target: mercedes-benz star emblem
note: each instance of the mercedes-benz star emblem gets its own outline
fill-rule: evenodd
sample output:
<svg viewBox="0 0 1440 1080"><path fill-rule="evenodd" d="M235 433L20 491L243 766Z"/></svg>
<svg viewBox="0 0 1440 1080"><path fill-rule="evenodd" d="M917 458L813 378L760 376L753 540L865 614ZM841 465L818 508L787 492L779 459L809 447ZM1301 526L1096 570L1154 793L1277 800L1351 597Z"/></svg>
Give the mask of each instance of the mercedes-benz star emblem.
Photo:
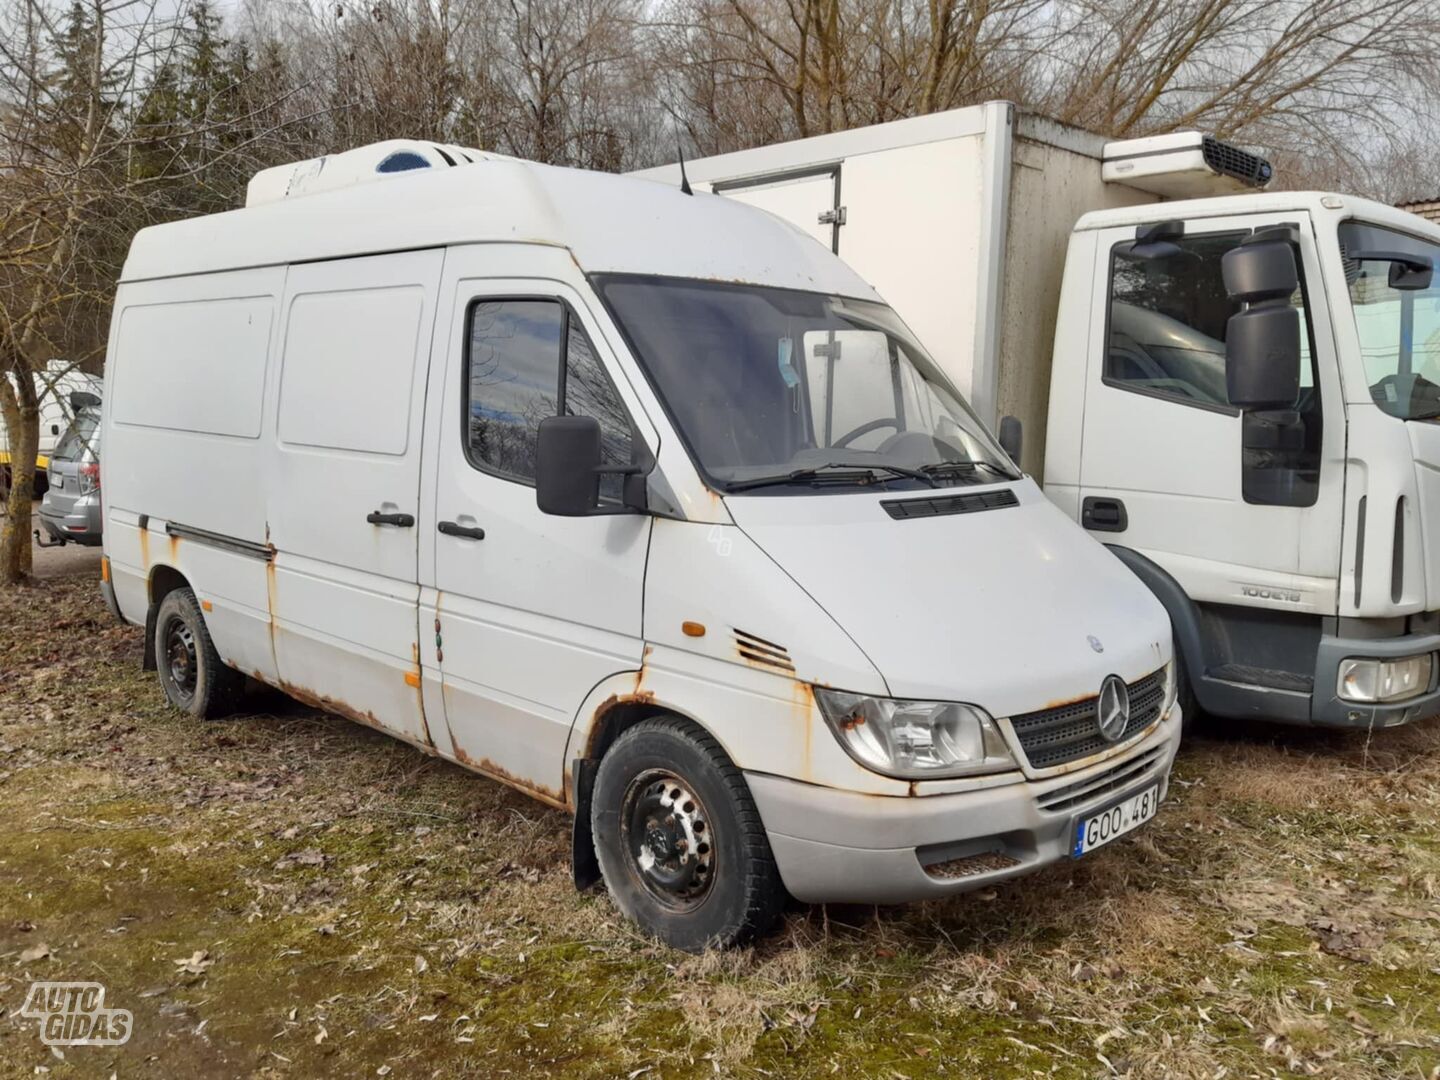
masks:
<svg viewBox="0 0 1440 1080"><path fill-rule="evenodd" d="M1111 674L1103 681L1096 705L1096 722L1099 733L1107 742L1115 743L1121 740L1128 725L1130 710L1128 689L1122 678Z"/></svg>

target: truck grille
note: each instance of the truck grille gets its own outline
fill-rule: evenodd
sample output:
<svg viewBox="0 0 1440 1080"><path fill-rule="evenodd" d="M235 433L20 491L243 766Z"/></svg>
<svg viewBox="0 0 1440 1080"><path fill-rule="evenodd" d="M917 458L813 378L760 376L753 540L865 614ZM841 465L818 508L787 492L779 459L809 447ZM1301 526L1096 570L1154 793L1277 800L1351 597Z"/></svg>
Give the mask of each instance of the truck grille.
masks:
<svg viewBox="0 0 1440 1080"><path fill-rule="evenodd" d="M1091 697L1062 706L1012 717L1010 722L1031 767L1043 769L1089 757L1113 746L1100 734L1096 721L1096 697ZM1128 685L1130 701L1130 717L1120 743L1133 737L1157 721L1165 692L1162 669Z"/></svg>

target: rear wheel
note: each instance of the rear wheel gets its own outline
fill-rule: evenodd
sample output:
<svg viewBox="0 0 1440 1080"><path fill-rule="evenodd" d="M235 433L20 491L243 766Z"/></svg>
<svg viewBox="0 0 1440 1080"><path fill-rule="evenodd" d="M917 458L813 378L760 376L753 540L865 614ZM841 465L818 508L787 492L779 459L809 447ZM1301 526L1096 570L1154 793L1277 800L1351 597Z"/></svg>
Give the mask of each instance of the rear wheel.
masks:
<svg viewBox="0 0 1440 1080"><path fill-rule="evenodd" d="M763 826L743 777L715 740L697 726L677 717L645 720L622 734L599 764L592 804L592 825L597 857L606 883L617 905L647 933L677 948L690 951L741 944L765 933L776 923L786 897Z"/></svg>
<svg viewBox="0 0 1440 1080"><path fill-rule="evenodd" d="M187 587L169 592L160 603L154 626L154 654L161 684L167 698L173 706L201 718L215 718L231 710L237 702L244 685L244 677L224 664L214 647L194 593Z"/></svg>

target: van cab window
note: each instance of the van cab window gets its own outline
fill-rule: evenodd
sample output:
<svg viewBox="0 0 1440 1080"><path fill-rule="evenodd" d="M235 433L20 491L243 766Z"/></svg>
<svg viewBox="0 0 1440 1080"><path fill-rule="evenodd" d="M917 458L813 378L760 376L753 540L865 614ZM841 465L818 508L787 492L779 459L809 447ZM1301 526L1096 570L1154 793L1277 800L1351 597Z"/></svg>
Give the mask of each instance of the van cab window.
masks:
<svg viewBox="0 0 1440 1080"><path fill-rule="evenodd" d="M488 299L475 302L469 311L465 406L465 445L472 465L519 482L533 484L538 426L542 419L561 414L594 416L600 422L604 463L624 466L631 461L632 424L585 331L562 301L547 299ZM602 477L601 498L619 499L622 476L608 474Z"/></svg>
<svg viewBox="0 0 1440 1080"><path fill-rule="evenodd" d="M708 483L722 491L810 494L878 485L898 489L1001 482L1016 477L1014 468L951 384L890 309L878 303L794 290L683 279L612 275L598 278L597 286Z"/></svg>

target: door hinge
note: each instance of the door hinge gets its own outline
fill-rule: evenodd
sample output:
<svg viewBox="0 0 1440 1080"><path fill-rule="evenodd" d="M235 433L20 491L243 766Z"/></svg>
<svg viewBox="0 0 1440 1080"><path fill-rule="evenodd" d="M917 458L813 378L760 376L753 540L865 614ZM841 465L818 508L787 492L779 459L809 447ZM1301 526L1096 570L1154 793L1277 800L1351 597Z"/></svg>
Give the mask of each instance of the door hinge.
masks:
<svg viewBox="0 0 1440 1080"><path fill-rule="evenodd" d="M846 207L841 206L833 209L822 212L818 215L818 224L823 225L833 225L842 226L846 224Z"/></svg>

